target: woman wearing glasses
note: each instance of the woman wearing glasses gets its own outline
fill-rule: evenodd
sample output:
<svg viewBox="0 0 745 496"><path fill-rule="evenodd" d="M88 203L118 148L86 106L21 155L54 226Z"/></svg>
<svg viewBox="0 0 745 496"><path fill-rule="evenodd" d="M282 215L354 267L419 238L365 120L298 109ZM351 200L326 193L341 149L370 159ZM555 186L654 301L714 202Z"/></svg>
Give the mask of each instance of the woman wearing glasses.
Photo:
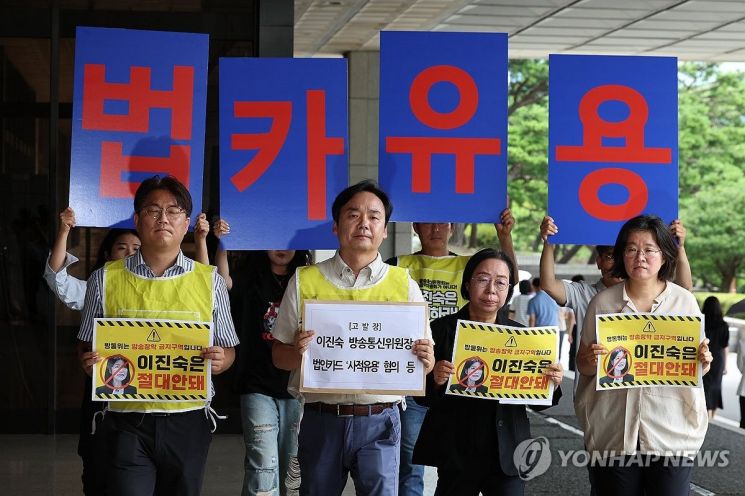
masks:
<svg viewBox="0 0 745 496"><path fill-rule="evenodd" d="M610 350L596 343L596 316L611 313L647 313L700 315L696 300L690 292L670 281L675 275L678 248L672 235L659 217L644 215L628 220L620 230L613 252L615 260L613 275L626 281L600 292L591 302L585 317L577 363L580 375L575 404L575 410L584 433L586 448L592 454L598 453L622 460L590 467L595 494L612 495L643 494L668 495L688 495L692 465L683 458L691 458L701 448L707 428L707 415L703 390L699 388L649 387L596 391L595 383L598 360ZM698 357L706 374L712 359L707 339L698 347Z"/></svg>
<svg viewBox="0 0 745 496"><path fill-rule="evenodd" d="M501 316L498 312L510 298L513 284L513 262L505 253L491 249L484 249L473 255L465 266L460 292L467 302L457 313L434 320L431 325L435 348L435 367L427 377L427 395L422 401L430 407L426 415L414 450L413 463L438 467L437 496L448 495L466 496L482 494L521 495L524 491L524 483L519 477L513 459L515 449L519 443L530 437L530 429L524 405L501 405L498 401L468 397L446 396L445 389L448 378L457 373L451 361L458 319L513 326L522 325ZM473 362L459 378L463 388L479 392L477 384L483 373L483 363ZM563 372L560 364L556 363L546 368L543 373L557 385L561 383ZM556 389L554 396L554 404L558 403L562 391Z"/></svg>

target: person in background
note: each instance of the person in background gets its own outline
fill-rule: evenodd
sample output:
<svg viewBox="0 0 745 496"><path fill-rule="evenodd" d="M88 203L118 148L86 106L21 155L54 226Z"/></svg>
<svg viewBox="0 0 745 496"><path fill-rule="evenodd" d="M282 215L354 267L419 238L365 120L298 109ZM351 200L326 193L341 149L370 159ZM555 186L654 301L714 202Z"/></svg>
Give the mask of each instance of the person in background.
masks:
<svg viewBox="0 0 745 496"><path fill-rule="evenodd" d="M81 476L84 494L88 496L105 494L105 475L102 462L105 456L105 434L100 429L97 434L92 434L92 426L96 413L102 410L106 403L91 401L92 385L89 377L84 375L84 379L79 429L78 454L81 458L83 469ZM87 282L68 275L67 268L78 261L77 257L66 251L69 234L76 224L75 214L72 208L68 207L59 214L59 229L45 268L44 278L53 293L70 309L81 310L84 305ZM99 247L95 264L93 270L100 268L108 261L119 260L136 253L140 246L140 240L135 231L124 229L110 229L104 237ZM80 342L77 348L78 357L90 350Z"/></svg>
<svg viewBox="0 0 745 496"><path fill-rule="evenodd" d="M599 293L588 305L577 360L579 375L575 403L575 410L588 452L604 454L605 459L590 465L591 481L596 494L606 496L639 494L670 495L688 495L692 464L691 459L702 446L708 424L704 394L702 388L663 386L596 391L596 376L599 358L611 351L596 342L596 316L612 313L636 314L640 313L701 315L695 297L687 290L670 281L675 273L678 250L674 237L658 216L642 215L628 220L620 230L613 251L614 265L612 275L624 281ZM706 375L712 360L707 338L698 347L698 359ZM609 463L610 457L620 457L617 463ZM639 463L628 463L639 458Z"/></svg>
<svg viewBox="0 0 745 496"><path fill-rule="evenodd" d="M237 347L234 368L234 388L240 396L241 422L245 447L244 472L242 495L275 494L286 496L299 494L300 476L297 460L297 440L300 417L300 403L287 392L289 372L275 367L272 362L273 328L278 314L281 301L290 278L298 268L311 264L311 253L306 250L266 250L251 252L244 267L233 275L230 274L226 251L219 242L215 257L217 267L231 292L231 304L233 319L241 344ZM219 219L213 224L213 233L220 240L231 231L227 220Z"/></svg>
<svg viewBox="0 0 745 496"><path fill-rule="evenodd" d="M559 319L560 341L560 350L563 349L564 338L566 337L568 343L571 347L574 338L571 331L575 328L576 322L574 312L570 307L559 306ZM560 354L560 362L561 360L561 352ZM568 354L571 355L571 350Z"/></svg>
<svg viewBox="0 0 745 496"><path fill-rule="evenodd" d="M582 322L577 317L573 308L567 305L566 307L572 311L573 321L569 336L569 343L570 343L568 355L568 369L572 371L576 371L576 351L578 340L578 329ZM571 283L579 283L584 281L584 275L578 274L571 278Z"/></svg>
<svg viewBox="0 0 745 496"><path fill-rule="evenodd" d="M716 409L723 409L722 392L722 376L727 373L727 364L729 333L729 326L724 320L721 306L719 300L714 296L710 296L705 299L702 309L705 319L705 334L709 341L709 348L713 357L709 373L703 377L703 383L708 414L710 419L714 418Z"/></svg>
<svg viewBox="0 0 745 496"><path fill-rule="evenodd" d="M412 227L420 240L422 249L418 252L388 259L386 263L408 269L411 276L421 288L423 295L429 306L430 320L456 313L465 302L460 296L460 286L464 268L470 257L458 255L449 250L449 242L453 232L453 223L425 223L415 222ZM417 404L413 397L409 396L401 404L401 440L399 496L422 496L424 467L412 464L411 460L415 443L427 408ZM509 209L504 209L500 215L500 222L494 225L501 248L515 261L515 257L511 233L515 221ZM513 277L517 279L517 271Z"/></svg>
<svg viewBox="0 0 745 496"><path fill-rule="evenodd" d="M737 389L740 409L740 428L745 429L745 329L738 329L738 335L736 347L737 347L737 366L742 375Z"/></svg>
<svg viewBox="0 0 745 496"><path fill-rule="evenodd" d="M529 327L559 326L559 308L555 301L541 288L540 278L535 278L531 281L535 295L528 304L528 313Z"/></svg>
<svg viewBox="0 0 745 496"><path fill-rule="evenodd" d="M59 214L59 229L45 268L44 278L50 288L61 301L72 310L81 310L84 304L87 282L68 275L67 268L78 261L78 258L66 251L69 234L76 224L75 214L72 207L68 207ZM120 229L110 229L99 247L98 256L93 270L103 266L106 261L122 259L136 252L140 246L139 238L134 230Z"/></svg>
<svg viewBox="0 0 745 496"><path fill-rule="evenodd" d="M520 293L513 298L510 304L510 317L524 326L528 326L529 322L528 311L528 304L535 294L532 289L533 286L529 280L521 280L518 285Z"/></svg>

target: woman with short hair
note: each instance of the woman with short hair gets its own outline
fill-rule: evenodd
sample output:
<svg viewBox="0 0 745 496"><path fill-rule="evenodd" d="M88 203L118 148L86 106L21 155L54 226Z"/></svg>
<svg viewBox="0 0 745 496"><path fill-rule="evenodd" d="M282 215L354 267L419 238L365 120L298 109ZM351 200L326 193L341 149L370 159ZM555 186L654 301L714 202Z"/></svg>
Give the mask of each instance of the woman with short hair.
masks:
<svg viewBox="0 0 745 496"><path fill-rule="evenodd" d="M596 315L616 313L646 313L700 315L696 300L689 291L671 282L675 272L678 247L668 228L658 216L641 215L626 222L620 230L613 251L615 262L612 275L625 281L604 290L593 298L586 313L577 360L580 375L575 402L575 410L582 429L587 450L592 454L599 454L606 459L622 458L619 463L606 463L589 467L594 493L606 496L635 494L674 495L688 495L692 465L684 460L695 455L702 445L708 424L703 389L665 386L656 387L618 388L596 391L596 371L599 358L610 350L596 343ZM698 346L698 357L706 374L712 359L707 339Z"/></svg>
<svg viewBox="0 0 745 496"><path fill-rule="evenodd" d="M495 400L445 395L445 387L449 377L457 372L451 361L458 320L464 320L519 327L523 325L503 317L499 312L511 296L513 284L513 262L505 253L488 248L475 253L467 263L463 273L461 292L467 303L456 313L431 321L436 364L427 378L426 397L418 400L430 407L424 420L414 451L413 463L434 466L438 469L436 496L476 496L480 494L523 495L524 484L513 461L513 455L519 443L531 437L525 405L507 405ZM456 389L478 393L486 392L487 388L478 381L483 381L483 362L473 361L465 376L460 375ZM553 363L542 372L558 386L564 377L560 363ZM562 392L558 387L553 396L553 405L557 404ZM535 410L545 409L549 406L531 406Z"/></svg>

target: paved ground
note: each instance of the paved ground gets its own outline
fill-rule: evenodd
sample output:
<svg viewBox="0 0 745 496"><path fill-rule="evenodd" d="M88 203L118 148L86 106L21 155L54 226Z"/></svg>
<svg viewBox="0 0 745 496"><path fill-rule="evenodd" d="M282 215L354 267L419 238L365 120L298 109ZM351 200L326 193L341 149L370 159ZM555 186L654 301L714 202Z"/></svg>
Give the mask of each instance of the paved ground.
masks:
<svg viewBox="0 0 745 496"><path fill-rule="evenodd" d="M0 494L37 496L42 495L80 495L80 463L76 453L77 436L71 435L47 436L37 435L0 435ZM533 437L545 436L550 442L551 463L546 473L528 482L526 486L526 495L576 495L589 494L586 468L570 464L562 466L560 452L578 451L583 449L581 437L571 403L571 395L567 394L558 406L539 414L530 413ZM716 420L710 424L704 447L720 462L726 459L726 466L698 467L693 471L694 495L720 494L725 495L745 495L745 431ZM208 496L239 495L242 477L243 441L240 435L216 435L211 446L203 495ZM436 483L436 471L427 468L424 494L432 496ZM740 375L731 367L734 374L727 379L736 385ZM354 495L351 481L343 495ZM565 386L567 391L571 391L571 380L567 379ZM733 401L739 421L739 411L735 397Z"/></svg>

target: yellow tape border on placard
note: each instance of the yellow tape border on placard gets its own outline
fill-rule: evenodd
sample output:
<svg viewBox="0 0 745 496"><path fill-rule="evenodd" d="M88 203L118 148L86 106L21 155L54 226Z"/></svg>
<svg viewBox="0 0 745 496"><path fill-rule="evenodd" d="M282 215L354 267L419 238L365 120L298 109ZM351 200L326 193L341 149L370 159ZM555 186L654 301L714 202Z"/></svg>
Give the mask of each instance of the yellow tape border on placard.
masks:
<svg viewBox="0 0 745 496"><path fill-rule="evenodd" d="M633 381L625 381L621 382L600 384L600 388L608 389L617 388L623 388L631 386L697 386L699 382L695 381L669 380L635 380Z"/></svg>
<svg viewBox="0 0 745 496"><path fill-rule="evenodd" d="M121 400L161 400L184 401L208 401L207 395L170 395L148 394L124 394L102 393L96 393L96 397L100 399Z"/></svg>
<svg viewBox="0 0 745 496"><path fill-rule="evenodd" d="M646 321L650 320L659 321L682 322L701 322L701 316L671 316L648 314L643 315L631 314L624 314L620 315L613 315L609 316L605 315L600 315L596 318L601 322L626 321L636 320L639 321Z"/></svg>
<svg viewBox="0 0 745 496"><path fill-rule="evenodd" d="M107 326L116 327L148 327L171 328L186 329L207 330L211 327L207 324L203 324L194 322L173 322L151 321L134 320L98 319L97 324L103 327Z"/></svg>
<svg viewBox="0 0 745 496"><path fill-rule="evenodd" d="M549 394L534 394L522 393L518 394L502 393L490 393L462 391L449 391L449 394L454 395L459 395L475 397L493 398L512 399L549 399Z"/></svg>
<svg viewBox="0 0 745 496"><path fill-rule="evenodd" d="M502 333L510 335L522 335L527 336L534 335L546 335L556 333L556 328L538 328L512 329L500 327L496 327L493 325L476 324L468 322L460 322L461 328L476 330L488 331L494 333Z"/></svg>

